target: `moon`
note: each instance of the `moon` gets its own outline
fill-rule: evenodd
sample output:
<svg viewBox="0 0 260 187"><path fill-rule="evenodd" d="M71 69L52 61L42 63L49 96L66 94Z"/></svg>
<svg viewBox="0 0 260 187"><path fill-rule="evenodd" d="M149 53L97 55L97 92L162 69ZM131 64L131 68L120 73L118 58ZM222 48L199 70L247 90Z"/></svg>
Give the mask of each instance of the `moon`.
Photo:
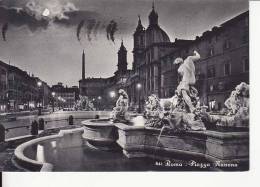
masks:
<svg viewBox="0 0 260 187"><path fill-rule="evenodd" d="M43 16L48 17L50 14L50 10L46 8L45 8L42 14Z"/></svg>

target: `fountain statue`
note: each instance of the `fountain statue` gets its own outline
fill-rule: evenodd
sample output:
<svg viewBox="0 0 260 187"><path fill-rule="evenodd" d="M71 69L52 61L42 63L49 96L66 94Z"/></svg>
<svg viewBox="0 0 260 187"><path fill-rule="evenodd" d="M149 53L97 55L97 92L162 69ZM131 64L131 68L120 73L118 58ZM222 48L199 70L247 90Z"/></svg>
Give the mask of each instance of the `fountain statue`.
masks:
<svg viewBox="0 0 260 187"><path fill-rule="evenodd" d="M162 127L170 129L174 131L199 130L205 130L205 127L203 123L200 118L201 108L199 105L198 91L194 86L196 81L195 76L195 70L194 61L200 60L200 54L195 50L193 56L189 56L184 60L181 58L177 58L174 62L174 64L180 64L178 69L178 73L182 76L182 79L178 86L175 94L172 98L168 99L161 99L160 102L152 102L154 100L159 100L153 95L149 97L145 109L147 114L152 114L155 107L157 112L153 115L151 120L147 120L146 125L148 127L162 128ZM160 103L160 107L156 107L158 103ZM155 122L157 118L157 125ZM153 104L153 107L149 106Z"/></svg>
<svg viewBox="0 0 260 187"><path fill-rule="evenodd" d="M162 126L161 120L162 110L160 103L160 100L157 95L153 94L152 95L148 97L148 99L145 104L144 118L145 117L147 119L145 123L146 126L149 127L161 128Z"/></svg>
<svg viewBox="0 0 260 187"><path fill-rule="evenodd" d="M249 85L243 82L236 86L236 87L234 91L232 91L230 97L226 100L225 105L228 109L229 111L228 115L232 115L241 116L241 115L245 116L245 117L249 115Z"/></svg>
<svg viewBox="0 0 260 187"><path fill-rule="evenodd" d="M118 92L119 96L118 101L117 99L116 105L113 109L112 114L112 118L113 122L129 122L130 118L129 113L128 115L129 99L127 93L122 89L121 88Z"/></svg>
<svg viewBox="0 0 260 187"><path fill-rule="evenodd" d="M240 127L247 128L248 128L249 124L249 85L243 82L236 86L235 90L232 91L229 98L225 101L225 105L227 109L224 113L224 115L210 115L206 113L203 114L203 121L205 121L205 123L208 123L217 127L240 128Z"/></svg>
<svg viewBox="0 0 260 187"><path fill-rule="evenodd" d="M81 96L80 94L79 99L75 104L74 108L77 110L83 110L90 111L94 111L95 109L93 104L87 96Z"/></svg>

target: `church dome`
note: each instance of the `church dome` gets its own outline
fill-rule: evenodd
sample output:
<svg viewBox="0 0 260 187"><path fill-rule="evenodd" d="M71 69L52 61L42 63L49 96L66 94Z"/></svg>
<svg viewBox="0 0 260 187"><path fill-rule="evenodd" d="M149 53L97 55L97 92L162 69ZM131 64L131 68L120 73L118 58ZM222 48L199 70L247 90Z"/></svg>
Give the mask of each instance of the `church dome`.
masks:
<svg viewBox="0 0 260 187"><path fill-rule="evenodd" d="M146 46L148 46L154 43L161 43L170 42L170 39L166 32L159 26L158 21L158 15L154 8L154 4L151 13L149 15L149 25L146 31Z"/></svg>
<svg viewBox="0 0 260 187"><path fill-rule="evenodd" d="M146 37L147 45L149 45L153 43L159 43L166 42L170 42L170 39L166 32L158 26L154 27L148 27L148 29L146 31Z"/></svg>

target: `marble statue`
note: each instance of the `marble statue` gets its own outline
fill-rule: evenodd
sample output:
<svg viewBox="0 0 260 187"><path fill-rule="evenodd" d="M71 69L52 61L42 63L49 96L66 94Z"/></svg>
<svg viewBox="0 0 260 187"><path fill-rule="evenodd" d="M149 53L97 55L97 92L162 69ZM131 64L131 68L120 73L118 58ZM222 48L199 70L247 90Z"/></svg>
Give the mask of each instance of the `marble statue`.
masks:
<svg viewBox="0 0 260 187"><path fill-rule="evenodd" d="M151 120L147 120L146 126L151 126L157 128L166 128L174 132L178 132L190 130L204 130L206 129L203 123L200 118L201 109L199 103L198 92L194 86L196 82L195 75L195 67L194 62L200 59L200 54L195 50L193 56L189 56L184 60L181 58L177 58L174 62L174 64L180 64L178 69L178 73L182 76L182 79L177 87L175 95L171 98L166 99L162 99L156 103L160 103L160 107L156 108L157 113L162 113L163 115L161 116L157 114L157 115L150 116ZM150 110L146 113L151 114L152 110L150 108L148 103L146 108ZM150 97L147 99L152 103L154 96ZM157 125L155 122L157 118Z"/></svg>
<svg viewBox="0 0 260 187"><path fill-rule="evenodd" d="M161 120L162 114L162 109L160 104L160 100L157 95L153 94L149 96L145 104L144 109L144 116L146 119L145 125L146 127L150 127L161 128L162 126Z"/></svg>
<svg viewBox="0 0 260 187"><path fill-rule="evenodd" d="M116 105L113 109L112 114L112 118L114 122L128 122L130 117L129 116L128 111L129 103L129 99L127 93L122 89L121 88L118 92L119 96L118 101L117 99Z"/></svg>
<svg viewBox="0 0 260 187"><path fill-rule="evenodd" d="M176 91L176 95L178 96L179 103L180 104L176 106L181 106L182 109L186 109L187 112L194 113L195 111L198 99L197 94L198 96L198 92L194 86L196 82L195 73L195 67L194 62L200 59L200 54L196 51L194 51L194 55L193 56L189 56L184 60L181 58L177 58L174 62L175 65L180 64L179 68L178 69L178 73L181 75L182 79L179 84Z"/></svg>
<svg viewBox="0 0 260 187"><path fill-rule="evenodd" d="M243 113L247 115L249 114L249 85L243 82L236 86L236 87L234 91L232 91L230 97L225 101L225 105L229 111L228 115L238 115Z"/></svg>
<svg viewBox="0 0 260 187"><path fill-rule="evenodd" d="M74 110L79 110L94 111L95 109L95 108L93 104L89 98L85 96L81 96L80 94L79 99L75 104L74 108L76 109Z"/></svg>
<svg viewBox="0 0 260 187"><path fill-rule="evenodd" d="M249 124L249 85L243 82L236 86L236 87L231 93L229 98L225 101L226 111L223 115L210 115L207 113L203 113L203 117L202 118L204 122L209 124L212 126L220 127L237 128L239 127L248 128Z"/></svg>

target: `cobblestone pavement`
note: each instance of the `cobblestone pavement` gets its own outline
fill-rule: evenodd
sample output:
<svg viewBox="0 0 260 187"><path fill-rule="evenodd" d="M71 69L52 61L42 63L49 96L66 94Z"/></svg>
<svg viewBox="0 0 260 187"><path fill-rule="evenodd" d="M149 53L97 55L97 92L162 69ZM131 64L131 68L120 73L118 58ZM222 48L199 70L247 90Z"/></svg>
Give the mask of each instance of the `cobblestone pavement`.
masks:
<svg viewBox="0 0 260 187"><path fill-rule="evenodd" d="M0 171L11 171L9 172L16 171L24 171L20 169L19 169L13 165L12 160L12 158L14 154L14 149L12 148L8 148L2 152L0 152Z"/></svg>

